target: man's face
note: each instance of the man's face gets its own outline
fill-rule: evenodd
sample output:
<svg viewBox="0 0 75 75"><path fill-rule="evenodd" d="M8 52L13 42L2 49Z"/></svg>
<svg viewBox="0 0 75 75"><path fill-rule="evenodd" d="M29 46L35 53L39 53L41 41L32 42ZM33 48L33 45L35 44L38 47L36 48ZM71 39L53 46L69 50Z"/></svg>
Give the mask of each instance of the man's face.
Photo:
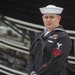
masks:
<svg viewBox="0 0 75 75"><path fill-rule="evenodd" d="M47 31L50 31L57 27L59 24L61 17L60 15L52 14L44 14L42 17L45 27L49 30Z"/></svg>

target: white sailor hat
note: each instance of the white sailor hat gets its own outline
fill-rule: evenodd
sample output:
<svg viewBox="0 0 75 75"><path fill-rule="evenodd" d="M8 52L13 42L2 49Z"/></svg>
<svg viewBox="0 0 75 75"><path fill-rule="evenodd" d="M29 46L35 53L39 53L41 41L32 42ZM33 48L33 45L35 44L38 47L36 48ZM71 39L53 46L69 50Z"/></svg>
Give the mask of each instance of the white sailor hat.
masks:
<svg viewBox="0 0 75 75"><path fill-rule="evenodd" d="M44 14L49 14L47 13L54 14L61 14L63 10L63 8L62 7L58 7L54 5L48 5L45 7L39 8L41 13Z"/></svg>

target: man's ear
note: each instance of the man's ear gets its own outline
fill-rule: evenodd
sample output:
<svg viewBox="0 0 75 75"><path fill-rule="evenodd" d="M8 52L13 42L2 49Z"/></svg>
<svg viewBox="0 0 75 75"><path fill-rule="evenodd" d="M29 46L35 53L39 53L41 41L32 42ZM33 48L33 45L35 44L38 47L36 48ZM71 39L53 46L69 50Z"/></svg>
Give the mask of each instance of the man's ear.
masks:
<svg viewBox="0 0 75 75"><path fill-rule="evenodd" d="M61 18L60 14L59 16L58 14L58 20L60 23Z"/></svg>
<svg viewBox="0 0 75 75"><path fill-rule="evenodd" d="M42 22L43 20L43 14L42 16Z"/></svg>

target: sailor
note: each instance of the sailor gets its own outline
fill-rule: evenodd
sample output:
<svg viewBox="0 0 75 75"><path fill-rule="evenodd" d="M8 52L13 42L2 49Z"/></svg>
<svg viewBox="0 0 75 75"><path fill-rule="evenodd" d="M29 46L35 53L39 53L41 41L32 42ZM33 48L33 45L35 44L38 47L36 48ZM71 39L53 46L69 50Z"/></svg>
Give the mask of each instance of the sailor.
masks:
<svg viewBox="0 0 75 75"><path fill-rule="evenodd" d="M54 5L47 5L46 7L42 7L41 6L40 11L42 15L42 18L45 28L43 32L38 33L38 34L35 39L32 45L29 50L30 55L29 53L28 68L28 75L68 75L67 66L68 61L67 63L69 53L70 53L72 47L72 43L70 38L68 34L64 29L60 23L61 19L61 14L63 10L63 8L62 7L58 7Z"/></svg>

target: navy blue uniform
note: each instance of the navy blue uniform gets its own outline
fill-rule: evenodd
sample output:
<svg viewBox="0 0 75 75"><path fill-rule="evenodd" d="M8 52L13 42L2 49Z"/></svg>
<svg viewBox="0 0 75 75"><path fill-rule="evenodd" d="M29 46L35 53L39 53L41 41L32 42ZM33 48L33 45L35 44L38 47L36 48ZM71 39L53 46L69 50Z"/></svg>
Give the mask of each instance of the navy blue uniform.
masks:
<svg viewBox="0 0 75 75"><path fill-rule="evenodd" d="M44 32L39 33L36 38L31 47L30 48L29 53L30 51L29 59L28 72L29 74L27 75L29 75L33 72L36 72L37 74L38 75L67 75L67 68L66 70L67 64L68 56L71 50L72 45L71 38L70 40L69 36L65 31L61 25L55 29L51 32L49 33L45 36L44 37Z"/></svg>

